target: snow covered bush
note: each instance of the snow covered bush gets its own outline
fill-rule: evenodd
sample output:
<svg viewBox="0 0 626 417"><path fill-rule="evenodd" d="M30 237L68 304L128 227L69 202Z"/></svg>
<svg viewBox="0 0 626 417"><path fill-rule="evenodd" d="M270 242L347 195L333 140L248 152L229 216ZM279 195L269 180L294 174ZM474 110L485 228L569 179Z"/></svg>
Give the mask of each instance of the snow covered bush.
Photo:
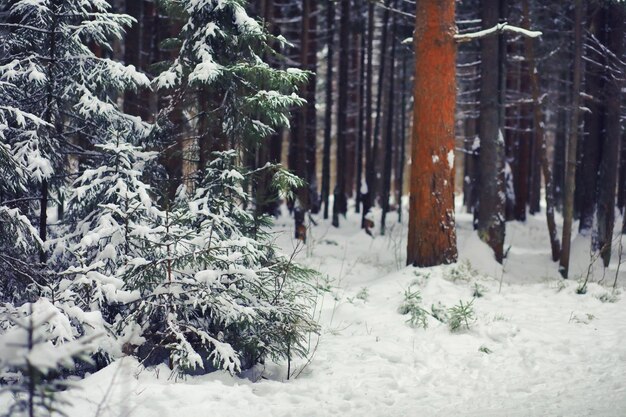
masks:
<svg viewBox="0 0 626 417"><path fill-rule="evenodd" d="M473 306L475 299L474 297L472 301L464 303L462 300L456 305L450 308L448 312L449 316L448 324L451 331L456 332L464 329L469 330L471 326L476 320L475 312Z"/></svg>
<svg viewBox="0 0 626 417"><path fill-rule="evenodd" d="M121 38L125 26L132 24L132 17L111 12L109 3L102 0L51 0L47 1L6 1L0 3L0 12L5 23L0 32L0 101L5 113L13 113L14 119L9 125L1 121L7 117L0 116L0 129L6 133L0 138L6 150L10 149L17 161L25 168L19 175L26 181L10 195L0 195L0 200L20 200L22 214L27 215L33 223L37 219L39 233L44 244L47 239L48 225L46 213L49 202L59 198L59 191L66 183L69 168L75 169L78 163L89 163L91 145L111 140L109 126L124 121L140 129L144 128L140 121L119 111L115 102L117 92L149 85L149 79L134 69L95 54L92 49L98 48L105 52L111 49L109 42ZM45 260L46 255L43 251L39 259ZM23 129L27 123L34 126Z"/></svg>
<svg viewBox="0 0 626 417"><path fill-rule="evenodd" d="M70 384L63 378L62 369L72 370L77 360L88 360L88 354L92 349L91 344L96 337L76 338L69 320L49 301L43 298L33 303L28 303L16 308L9 304L3 306L0 310L0 391L12 394L13 398L7 410L0 415L13 417L26 416L49 416L58 411L59 400L56 396L57 392L71 388Z"/></svg>
<svg viewBox="0 0 626 417"><path fill-rule="evenodd" d="M398 310L399 313L403 315L409 315L407 322L413 327L421 327L425 329L428 327L428 317L429 313L421 307L422 299L420 291L411 286L404 291L404 299Z"/></svg>
<svg viewBox="0 0 626 417"><path fill-rule="evenodd" d="M104 354L115 357L125 344L125 351L133 351L148 364L166 360L179 372L212 367L235 372L270 357L277 359L305 353L304 336L317 328L308 312L308 303L315 294L308 282L312 272L298 267L277 253L250 213L242 208L248 197L244 192L245 170L236 166L236 151L216 154L192 195L186 196L184 186L174 201L154 202L149 187L139 178L146 162L153 156L126 144L102 146L110 155L100 168L85 171L77 182L68 213L84 219L78 223L70 251L76 258L66 275L75 277L65 289L68 304L81 299L80 310L100 311L105 319L104 327L117 335L117 342Z"/></svg>

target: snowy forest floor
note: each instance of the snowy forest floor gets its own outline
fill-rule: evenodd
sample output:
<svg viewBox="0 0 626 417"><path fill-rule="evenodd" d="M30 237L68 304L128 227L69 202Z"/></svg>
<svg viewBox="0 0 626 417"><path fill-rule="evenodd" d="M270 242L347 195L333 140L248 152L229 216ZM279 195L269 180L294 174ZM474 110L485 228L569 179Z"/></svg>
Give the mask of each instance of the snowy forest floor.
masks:
<svg viewBox="0 0 626 417"><path fill-rule="evenodd" d="M316 315L322 328L320 335L311 337L312 357L293 361L292 371L296 376L286 381L286 363L259 366L240 377L217 373L174 381L168 368L142 369L134 359L126 358L77 383L82 389L72 392L72 406L65 409L70 417L180 417L231 416L235 417L386 416L626 416L626 293L609 302L614 277L617 259L605 273L599 263L593 268L593 281L584 295L575 294L579 279L588 274L590 237L577 236L573 246L571 280L560 280L556 264L551 261L544 216L530 217L526 224L507 223L507 246L511 247L503 270L472 229L471 216L463 213L457 216L460 261L457 265L424 269L404 267L406 228L390 216L387 236L368 237L359 227L359 217L352 213L337 230L321 219L309 232L309 244L298 249L297 261L321 271L321 280L332 288L317 302ZM420 289L424 309L441 303L447 308L471 300L477 284L484 295L473 302L477 318L469 330L451 333L448 326L430 317L427 328L411 327L398 311L407 288ZM290 218L283 215L276 223L277 242L287 253L295 249ZM626 272L617 283L623 293ZM604 274L604 284L597 284Z"/></svg>

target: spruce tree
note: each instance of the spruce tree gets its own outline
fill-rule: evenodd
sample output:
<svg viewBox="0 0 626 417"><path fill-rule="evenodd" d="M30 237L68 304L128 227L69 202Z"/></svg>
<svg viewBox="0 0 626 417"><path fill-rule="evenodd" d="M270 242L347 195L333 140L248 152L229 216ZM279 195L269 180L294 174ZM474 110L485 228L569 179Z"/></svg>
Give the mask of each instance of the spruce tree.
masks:
<svg viewBox="0 0 626 417"><path fill-rule="evenodd" d="M51 201L64 200L59 193L66 181L66 174L76 169L76 165L87 163L93 154L91 146L109 141L106 126L124 121L141 129L140 122L120 112L115 104L116 96L121 91L149 85L149 79L134 69L104 57L111 49L110 41L121 38L125 28L134 21L129 16L112 13L107 1L87 0L79 2L67 0L51 0L43 2L7 1L0 4L2 18L0 36L0 79L11 83L14 88L2 88L2 102L9 102L15 109L38 116L45 124L36 133L28 136L11 135L6 137L6 144L28 150L28 167L37 167L29 184L27 209L31 218L38 216L39 237L43 243L48 239L48 227L47 208ZM39 260L45 261L48 255L42 249Z"/></svg>

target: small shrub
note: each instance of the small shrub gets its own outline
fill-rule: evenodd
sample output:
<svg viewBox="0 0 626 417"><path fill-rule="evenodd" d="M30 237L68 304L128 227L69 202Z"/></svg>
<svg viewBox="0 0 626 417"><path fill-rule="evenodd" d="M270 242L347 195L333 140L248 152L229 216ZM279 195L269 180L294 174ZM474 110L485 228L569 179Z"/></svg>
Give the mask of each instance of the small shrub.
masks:
<svg viewBox="0 0 626 417"><path fill-rule="evenodd" d="M448 320L449 327L452 332L456 332L461 330L464 328L469 331L471 325L475 320L475 312L473 307L473 303L475 299L467 303L463 303L461 300L458 305L456 305L449 309L449 322Z"/></svg>
<svg viewBox="0 0 626 417"><path fill-rule="evenodd" d="M356 299L363 300L361 301L367 302L369 298L369 291L367 287L363 287L356 295Z"/></svg>
<svg viewBox="0 0 626 417"><path fill-rule="evenodd" d="M444 278L450 281L455 282L458 280L465 281L470 281L472 277L478 276L478 272L472 266L469 260L465 260L453 266L448 270L444 276Z"/></svg>
<svg viewBox="0 0 626 417"><path fill-rule="evenodd" d="M404 299L398 310L399 313L403 315L410 315L406 322L410 324L413 327L418 327L427 328L428 324L427 315L428 317L428 312L423 309L420 304L422 300L420 291L410 286L404 292Z"/></svg>
<svg viewBox="0 0 626 417"><path fill-rule="evenodd" d="M474 294L472 294L474 298L479 298L483 297L485 292L486 292L486 288L482 285L476 282L475 284L474 282L473 293Z"/></svg>

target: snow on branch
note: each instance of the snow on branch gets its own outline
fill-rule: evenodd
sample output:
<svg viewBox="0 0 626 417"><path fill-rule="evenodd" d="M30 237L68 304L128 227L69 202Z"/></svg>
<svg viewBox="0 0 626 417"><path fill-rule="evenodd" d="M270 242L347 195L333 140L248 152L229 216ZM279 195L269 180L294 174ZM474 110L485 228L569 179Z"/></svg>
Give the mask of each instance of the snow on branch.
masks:
<svg viewBox="0 0 626 417"><path fill-rule="evenodd" d="M507 31L510 32L517 33L530 38L536 38L542 35L542 32L538 31L533 31L510 25L506 21L491 28L475 32L455 35L456 41L460 43L464 42L468 42L476 39L480 39Z"/></svg>

